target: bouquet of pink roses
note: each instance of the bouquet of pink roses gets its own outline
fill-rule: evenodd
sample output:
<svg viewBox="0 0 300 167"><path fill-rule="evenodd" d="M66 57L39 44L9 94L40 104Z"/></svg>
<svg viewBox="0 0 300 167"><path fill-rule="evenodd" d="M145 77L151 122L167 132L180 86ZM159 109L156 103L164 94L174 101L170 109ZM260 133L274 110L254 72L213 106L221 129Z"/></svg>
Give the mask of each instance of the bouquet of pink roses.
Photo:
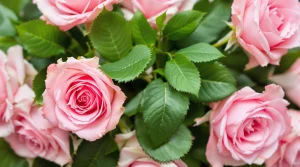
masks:
<svg viewBox="0 0 300 167"><path fill-rule="evenodd" d="M54 167L58 166L73 167L192 167L255 166L278 167L300 167L300 2L296 0L51 0L0 0L0 167Z"/></svg>

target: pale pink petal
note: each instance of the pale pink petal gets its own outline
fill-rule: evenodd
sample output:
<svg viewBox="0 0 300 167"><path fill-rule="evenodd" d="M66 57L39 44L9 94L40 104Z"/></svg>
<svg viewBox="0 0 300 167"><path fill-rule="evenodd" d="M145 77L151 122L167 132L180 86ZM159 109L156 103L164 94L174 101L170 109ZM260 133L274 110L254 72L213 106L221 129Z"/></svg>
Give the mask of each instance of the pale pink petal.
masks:
<svg viewBox="0 0 300 167"><path fill-rule="evenodd" d="M12 69L15 70L16 77L17 77L20 84L23 84L25 80L25 69L23 55L22 47L20 46L12 46L14 47L10 47L7 52L8 56L7 66Z"/></svg>
<svg viewBox="0 0 300 167"><path fill-rule="evenodd" d="M21 143L19 140L17 135L15 134L13 134L9 136L4 139L9 143L11 147L15 152L18 155L22 157L32 158L36 158L38 156L36 155L30 151L28 149L25 144Z"/></svg>
<svg viewBox="0 0 300 167"><path fill-rule="evenodd" d="M54 100L50 97L47 90L43 93L44 106L43 107L43 116L50 122L55 125L59 124L58 123L57 116L56 118L55 111L55 104Z"/></svg>
<svg viewBox="0 0 300 167"><path fill-rule="evenodd" d="M7 122L2 120L0 120L0 137L6 137L8 136L14 132L14 127L11 121Z"/></svg>
<svg viewBox="0 0 300 167"><path fill-rule="evenodd" d="M34 100L35 94L31 88L27 85L26 84L22 86L21 86L18 91L15 95L14 102L15 103L14 107L19 109L23 111L24 112L29 113L30 111Z"/></svg>

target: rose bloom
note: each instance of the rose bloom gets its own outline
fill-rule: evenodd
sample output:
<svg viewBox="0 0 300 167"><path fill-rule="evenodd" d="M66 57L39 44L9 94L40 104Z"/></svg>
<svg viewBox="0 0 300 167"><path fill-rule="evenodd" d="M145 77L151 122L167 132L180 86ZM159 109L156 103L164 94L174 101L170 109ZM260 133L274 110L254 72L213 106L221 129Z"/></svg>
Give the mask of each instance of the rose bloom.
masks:
<svg viewBox="0 0 300 167"><path fill-rule="evenodd" d="M126 97L119 87L114 85L113 81L98 69L99 67L99 59L95 57L90 59L82 59L78 60L70 57L66 62L58 61L58 64L53 64L48 67L46 83L46 89L43 95L44 101L44 106L43 110L45 118L62 129L67 131L71 131L81 138L91 141L97 140L109 131L113 130L118 123L121 116L124 112L124 107L122 107Z"/></svg>
<svg viewBox="0 0 300 167"><path fill-rule="evenodd" d="M290 132L290 119L287 113L287 108L288 102L283 99L284 93L281 87L276 85L267 85L263 93L257 93L249 87L246 87L235 93L226 99L212 104L212 112L210 116L210 136L206 151L206 155L208 160L213 167L220 167L224 165L240 166L246 164L262 164L265 160L269 158L274 154L278 147L280 140Z"/></svg>
<svg viewBox="0 0 300 167"><path fill-rule="evenodd" d="M39 107L34 107L29 113L25 113L21 111L17 112L19 113L13 117L13 123L15 127L15 133L14 133L4 139L10 144L10 145L17 155L28 158L32 158L41 157L54 162L60 165L64 165L72 160L71 159L69 148L69 133L58 128L49 123L46 119L43 118L41 108Z"/></svg>
<svg viewBox="0 0 300 167"><path fill-rule="evenodd" d="M194 4L198 1L196 0L123 0L121 3L122 7L123 6L122 10L126 19L130 20L133 16L136 11L139 11L144 14L150 24L154 27L155 27L156 23L156 18L165 12L166 12L167 18L168 19L170 18L177 13L182 11L189 10L193 9Z"/></svg>
<svg viewBox="0 0 300 167"><path fill-rule="evenodd" d="M246 68L249 69L258 65L265 66L269 64L279 65L280 60L283 55L287 53L288 49L300 46L300 5L298 0L234 0L232 7L232 20L233 24L236 29L236 36L240 45L249 53L249 63Z"/></svg>
<svg viewBox="0 0 300 167"><path fill-rule="evenodd" d="M4 137L7 136L14 131L11 119L14 113L14 109L21 109L26 112L29 112L32 104L34 100L35 95L31 88L33 78L37 73L35 69L25 60L23 58L22 48L19 46L14 46L9 48L7 52L7 57L4 52L0 50L0 137Z"/></svg>
<svg viewBox="0 0 300 167"><path fill-rule="evenodd" d="M105 7L106 9L111 11L113 8L113 4L117 3L120 0L33 0L34 3L36 3L43 16L40 18L48 22L46 23L58 26L61 30L66 31L77 25L85 23L90 23L94 21L94 20L103 9Z"/></svg>
<svg viewBox="0 0 300 167"><path fill-rule="evenodd" d="M291 68L284 73L285 74L281 74L275 75L270 77L270 80L282 86L288 98L299 107L300 107L300 59L297 59L294 64L290 67Z"/></svg>
<svg viewBox="0 0 300 167"><path fill-rule="evenodd" d="M118 167L187 167L187 166L183 161L179 160L178 160L168 163L161 164L153 160L144 152L137 139L135 131L132 131L132 132L121 134L116 135L115 140L121 150L118 165Z"/></svg>
<svg viewBox="0 0 300 167"><path fill-rule="evenodd" d="M268 160L267 159L266 166L269 167L299 167L300 165L300 111L293 110L289 110L288 113L291 116L292 120L291 124L293 128L293 130L289 136L288 136L283 140L282 140L279 148L275 154Z"/></svg>

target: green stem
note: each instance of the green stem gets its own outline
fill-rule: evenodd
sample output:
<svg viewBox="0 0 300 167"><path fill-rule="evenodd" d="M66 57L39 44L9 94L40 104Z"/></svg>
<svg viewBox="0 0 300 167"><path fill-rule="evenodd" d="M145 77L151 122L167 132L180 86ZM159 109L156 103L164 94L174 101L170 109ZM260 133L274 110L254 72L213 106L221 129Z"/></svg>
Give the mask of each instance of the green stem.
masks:
<svg viewBox="0 0 300 167"><path fill-rule="evenodd" d="M131 132L131 130L128 125L127 125L125 120L122 118L121 118L118 125L122 133L126 133Z"/></svg>
<svg viewBox="0 0 300 167"><path fill-rule="evenodd" d="M167 54L172 61L173 57L171 53L167 52Z"/></svg>
<svg viewBox="0 0 300 167"><path fill-rule="evenodd" d="M159 32L158 41L158 47L161 51L162 49L162 43L163 39L162 36L162 32Z"/></svg>
<svg viewBox="0 0 300 167"><path fill-rule="evenodd" d="M212 45L215 47L219 47L227 43L228 43L228 41L232 38L233 32L234 31L231 31L228 33L221 39L214 44Z"/></svg>
<svg viewBox="0 0 300 167"><path fill-rule="evenodd" d="M157 78L157 73L155 72L152 73L153 75L154 80L158 79Z"/></svg>
<svg viewBox="0 0 300 167"><path fill-rule="evenodd" d="M215 46L216 48L224 45L227 44L227 43L229 39L225 40L216 42L218 43L213 44L214 48Z"/></svg>

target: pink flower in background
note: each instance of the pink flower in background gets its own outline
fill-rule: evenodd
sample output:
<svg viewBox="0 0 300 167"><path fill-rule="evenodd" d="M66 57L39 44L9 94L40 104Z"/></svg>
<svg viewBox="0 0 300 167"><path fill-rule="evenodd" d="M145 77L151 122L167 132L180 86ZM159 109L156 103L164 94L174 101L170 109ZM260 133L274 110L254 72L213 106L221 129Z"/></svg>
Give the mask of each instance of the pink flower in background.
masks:
<svg viewBox="0 0 300 167"><path fill-rule="evenodd" d="M275 154L266 162L266 166L269 167L299 167L300 165L300 111L290 110L288 112L292 119L292 123L291 124L293 128L293 130L291 134L284 139L281 143L279 148Z"/></svg>
<svg viewBox="0 0 300 167"><path fill-rule="evenodd" d="M249 87L246 87L235 93L226 99L212 104L212 112L210 116L210 136L206 151L206 155L208 160L213 167L220 167L224 165L240 166L246 164L261 164L275 153L279 145L279 141L290 132L290 119L287 113L287 108L288 102L283 99L284 93L281 87L276 85L267 85L263 93L257 93Z"/></svg>
<svg viewBox="0 0 300 167"><path fill-rule="evenodd" d="M55 125L59 126L62 130L71 131L81 138L91 141L97 140L98 139L108 132L114 129L118 123L121 116L124 112L124 107L122 106L126 98L125 94L121 90L118 86L114 85L113 81L98 69L99 67L99 59L95 57L90 59L82 59L78 60L70 57L66 62L58 61L58 64L53 64L48 67L46 83L46 89L43 95L44 101L44 106L43 111L45 118Z"/></svg>
<svg viewBox="0 0 300 167"><path fill-rule="evenodd" d="M297 59L294 64L290 67L290 69L283 74L281 74L275 75L270 77L270 80L282 86L285 91L285 93L289 99L299 107L300 107L300 59Z"/></svg>
<svg viewBox="0 0 300 167"><path fill-rule="evenodd" d="M0 49L0 137L4 137L7 136L14 131L12 123L11 118L14 114L16 109L20 109L25 112L29 113L32 104L34 100L35 95L31 88L33 78L37 73L33 67L25 60L23 58L22 48L19 46L15 46L10 48L9 48L7 52L7 57Z"/></svg>
<svg viewBox="0 0 300 167"><path fill-rule="evenodd" d="M279 65L282 56L287 53L288 49L300 46L300 3L296 0L234 0L232 7L232 18L233 24L236 29L236 36L240 45L249 53L249 63L246 68L249 69L258 65L263 66L270 64Z"/></svg>
<svg viewBox="0 0 300 167"><path fill-rule="evenodd" d="M125 17L129 20L131 19L136 11L139 11L144 14L150 24L155 27L156 23L156 18L165 12L166 12L168 20L170 18L177 13L182 11L189 10L193 9L194 4L198 1L196 0L150 0L152 1L146 0L124 0L120 3L123 7L123 12Z"/></svg>
<svg viewBox="0 0 300 167"><path fill-rule="evenodd" d="M33 0L34 3L36 3L43 16L40 18L47 21L47 23L58 26L61 30L66 31L77 25L87 23L91 23L105 7L106 9L111 11L113 8L113 4L117 3L120 0Z"/></svg>
<svg viewBox="0 0 300 167"><path fill-rule="evenodd" d="M64 165L71 161L69 146L69 133L58 128L49 123L44 117L43 119L41 108L33 107L30 113L25 113L21 111L13 117L13 124L15 127L15 133L14 133L4 139L10 144L10 145L17 155L28 158L32 158L41 157L54 162L60 165Z"/></svg>
<svg viewBox="0 0 300 167"><path fill-rule="evenodd" d="M138 141L136 137L135 131L131 132L129 132L129 133L116 135L115 140L121 150L118 165L118 167L187 167L187 166L183 161L179 160L178 160L168 163L161 164L151 159L143 150Z"/></svg>

